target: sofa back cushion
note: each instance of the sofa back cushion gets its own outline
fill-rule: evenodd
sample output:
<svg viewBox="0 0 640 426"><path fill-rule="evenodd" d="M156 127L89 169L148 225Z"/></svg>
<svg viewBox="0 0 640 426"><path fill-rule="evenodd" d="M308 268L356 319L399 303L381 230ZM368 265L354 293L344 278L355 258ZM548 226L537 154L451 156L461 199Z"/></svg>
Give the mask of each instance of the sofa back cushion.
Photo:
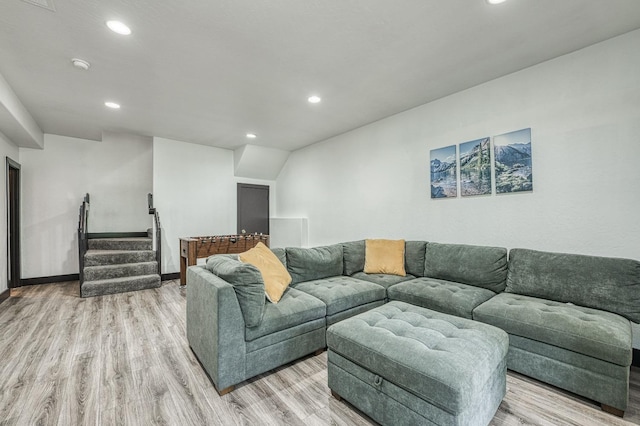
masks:
<svg viewBox="0 0 640 426"><path fill-rule="evenodd" d="M261 273L255 266L248 264L242 262L229 256L218 255L207 258L206 269L232 285L239 303L246 327L254 327L259 325L263 317L265 306L265 288Z"/></svg>
<svg viewBox="0 0 640 426"><path fill-rule="evenodd" d="M301 282L325 278L333 276L338 276L343 274L343 247L341 243L335 245L311 248L286 248L286 258L287 268L292 278L292 285Z"/></svg>
<svg viewBox="0 0 640 426"><path fill-rule="evenodd" d="M424 277L433 278L462 283L488 289L497 293L505 290L508 267L507 262L507 248L453 244L427 243L426 249Z"/></svg>
<svg viewBox="0 0 640 426"><path fill-rule="evenodd" d="M407 273L417 277L421 277L424 276L425 264L425 258L427 242L425 241L405 241L405 269Z"/></svg>
<svg viewBox="0 0 640 426"><path fill-rule="evenodd" d="M346 242L342 244L344 253L344 275L351 276L356 273L364 271L365 261L365 251L366 244L364 239L358 241ZM420 277L424 275L425 263L425 253L427 242L423 241L405 241L405 272L414 276Z"/></svg>
<svg viewBox="0 0 640 426"><path fill-rule="evenodd" d="M640 262L629 259L613 258L537 251L526 249L511 249L509 256L509 268L506 292L542 298L594 308L616 313L634 322L640 322Z"/></svg>
<svg viewBox="0 0 640 426"><path fill-rule="evenodd" d="M271 250L285 267L286 267L286 250L283 248L272 248Z"/></svg>
<svg viewBox="0 0 640 426"><path fill-rule="evenodd" d="M344 275L350 276L358 272L363 272L365 261L365 241L363 240L349 242L342 243L344 260Z"/></svg>

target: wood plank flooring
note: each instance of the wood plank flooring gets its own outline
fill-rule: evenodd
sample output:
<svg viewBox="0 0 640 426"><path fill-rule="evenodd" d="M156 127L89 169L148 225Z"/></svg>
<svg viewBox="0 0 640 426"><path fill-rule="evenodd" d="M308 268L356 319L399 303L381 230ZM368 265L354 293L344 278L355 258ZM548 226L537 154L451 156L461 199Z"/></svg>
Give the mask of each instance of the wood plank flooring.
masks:
<svg viewBox="0 0 640 426"><path fill-rule="evenodd" d="M186 290L175 281L165 281L161 288L83 299L78 297L78 282L23 287L12 291L12 297L0 305L0 425L364 425L375 424L347 403L333 399L327 386L326 353L308 357L240 384L234 392L220 398L187 345L185 328ZM631 371L630 405L623 420L602 412L595 403L512 372L508 374L507 393L491 425L623 425L640 424L640 369L633 367Z"/></svg>

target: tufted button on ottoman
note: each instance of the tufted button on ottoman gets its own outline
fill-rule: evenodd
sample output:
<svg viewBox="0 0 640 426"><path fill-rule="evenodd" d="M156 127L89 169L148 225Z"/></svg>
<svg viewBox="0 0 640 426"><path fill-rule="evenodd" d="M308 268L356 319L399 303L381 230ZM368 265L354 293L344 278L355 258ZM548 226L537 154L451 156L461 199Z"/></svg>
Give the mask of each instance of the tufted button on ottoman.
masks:
<svg viewBox="0 0 640 426"><path fill-rule="evenodd" d="M380 423L387 425L486 425L492 419L506 392L506 356L508 348L508 335L500 329L489 325L429 310L402 302L393 301L387 304L332 325L327 331L328 361L328 385L335 397L343 398Z"/></svg>

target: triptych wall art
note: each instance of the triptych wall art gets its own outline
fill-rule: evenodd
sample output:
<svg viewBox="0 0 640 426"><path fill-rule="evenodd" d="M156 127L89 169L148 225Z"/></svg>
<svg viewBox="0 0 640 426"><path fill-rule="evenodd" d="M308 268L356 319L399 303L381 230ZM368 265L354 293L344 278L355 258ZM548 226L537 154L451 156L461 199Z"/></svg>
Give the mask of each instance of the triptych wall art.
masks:
<svg viewBox="0 0 640 426"><path fill-rule="evenodd" d="M460 143L458 148L454 145L431 150L430 157L431 198L456 198L458 193L458 166L459 168L460 192L462 196L469 196L488 195L492 194L492 177L495 181L495 190L497 194L533 191L531 147L531 129L527 128L493 137L493 167L492 169L490 138L486 137L467 142Z"/></svg>

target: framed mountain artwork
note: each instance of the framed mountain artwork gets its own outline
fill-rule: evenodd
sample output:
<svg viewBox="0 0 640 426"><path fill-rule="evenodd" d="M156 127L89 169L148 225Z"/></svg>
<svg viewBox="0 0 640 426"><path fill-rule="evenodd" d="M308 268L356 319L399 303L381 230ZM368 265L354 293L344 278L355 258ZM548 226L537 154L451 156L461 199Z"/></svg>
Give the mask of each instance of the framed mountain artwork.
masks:
<svg viewBox="0 0 640 426"><path fill-rule="evenodd" d="M529 128L524 129L496 136L493 137L494 149L495 177L497 194L533 191L532 168L531 129Z"/></svg>
<svg viewBox="0 0 640 426"><path fill-rule="evenodd" d="M459 156L460 178L461 196L487 195L492 193L490 146L490 137L483 138L459 144Z"/></svg>
<svg viewBox="0 0 640 426"><path fill-rule="evenodd" d="M457 197L457 170L456 147L455 145L444 147L430 151L430 169L431 191L431 198L453 198Z"/></svg>

